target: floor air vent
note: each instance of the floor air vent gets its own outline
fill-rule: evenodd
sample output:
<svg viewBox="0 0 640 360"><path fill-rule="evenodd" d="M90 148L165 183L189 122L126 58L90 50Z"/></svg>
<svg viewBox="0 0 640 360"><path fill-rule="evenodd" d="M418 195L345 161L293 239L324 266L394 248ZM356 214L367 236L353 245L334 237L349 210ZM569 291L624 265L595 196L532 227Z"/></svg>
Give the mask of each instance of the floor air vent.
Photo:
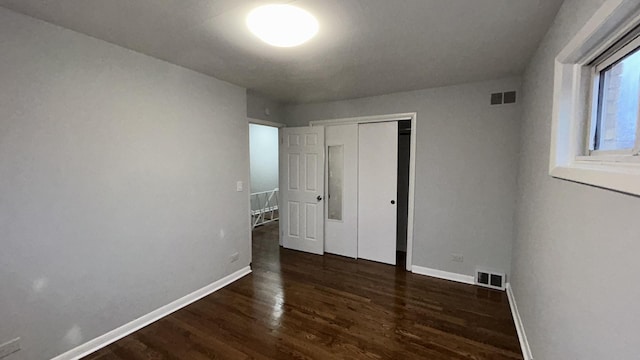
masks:
<svg viewBox="0 0 640 360"><path fill-rule="evenodd" d="M506 285L505 278L505 274L482 270L476 270L476 284L482 286L495 289L504 290Z"/></svg>

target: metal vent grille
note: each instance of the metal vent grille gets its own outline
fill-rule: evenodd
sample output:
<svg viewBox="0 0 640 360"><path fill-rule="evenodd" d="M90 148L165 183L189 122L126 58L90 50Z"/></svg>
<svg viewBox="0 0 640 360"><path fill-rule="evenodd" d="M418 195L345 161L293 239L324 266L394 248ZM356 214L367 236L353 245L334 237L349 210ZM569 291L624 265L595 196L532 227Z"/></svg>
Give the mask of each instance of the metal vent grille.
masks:
<svg viewBox="0 0 640 360"><path fill-rule="evenodd" d="M512 104L516 103L517 96L516 91L508 91L506 92L493 93L491 94L490 103L492 105Z"/></svg>
<svg viewBox="0 0 640 360"><path fill-rule="evenodd" d="M483 270L476 270L476 284L481 286L500 290L504 290L506 285L505 280L505 274L501 273Z"/></svg>
<svg viewBox="0 0 640 360"><path fill-rule="evenodd" d="M508 91L510 92L505 92L503 96L504 102L504 104L511 104L516 103L516 92L514 91Z"/></svg>
<svg viewBox="0 0 640 360"><path fill-rule="evenodd" d="M491 105L499 105L503 103L503 93L495 93L491 94Z"/></svg>

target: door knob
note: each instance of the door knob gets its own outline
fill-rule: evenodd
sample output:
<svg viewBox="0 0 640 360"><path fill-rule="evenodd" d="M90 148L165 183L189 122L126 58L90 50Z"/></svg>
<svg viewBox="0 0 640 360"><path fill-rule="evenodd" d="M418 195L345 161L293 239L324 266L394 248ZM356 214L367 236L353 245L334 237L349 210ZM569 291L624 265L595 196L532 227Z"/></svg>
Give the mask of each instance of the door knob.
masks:
<svg viewBox="0 0 640 360"><path fill-rule="evenodd" d="M396 203L395 200L391 200L391 204L395 204Z"/></svg>
<svg viewBox="0 0 640 360"><path fill-rule="evenodd" d="M321 195L318 195L316 199L318 200L316 201L321 201L323 199Z"/></svg>

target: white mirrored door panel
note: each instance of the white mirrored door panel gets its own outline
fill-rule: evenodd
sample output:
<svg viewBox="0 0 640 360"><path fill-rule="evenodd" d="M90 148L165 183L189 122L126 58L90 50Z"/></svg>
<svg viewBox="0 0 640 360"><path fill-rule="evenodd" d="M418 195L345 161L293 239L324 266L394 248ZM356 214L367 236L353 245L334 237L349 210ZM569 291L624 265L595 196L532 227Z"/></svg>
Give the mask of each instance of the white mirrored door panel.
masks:
<svg viewBox="0 0 640 360"><path fill-rule="evenodd" d="M357 232L358 200L357 196L358 178L358 125L354 124L330 126L325 127L327 156L327 214L325 218L325 251L329 253L356 258L357 254Z"/></svg>

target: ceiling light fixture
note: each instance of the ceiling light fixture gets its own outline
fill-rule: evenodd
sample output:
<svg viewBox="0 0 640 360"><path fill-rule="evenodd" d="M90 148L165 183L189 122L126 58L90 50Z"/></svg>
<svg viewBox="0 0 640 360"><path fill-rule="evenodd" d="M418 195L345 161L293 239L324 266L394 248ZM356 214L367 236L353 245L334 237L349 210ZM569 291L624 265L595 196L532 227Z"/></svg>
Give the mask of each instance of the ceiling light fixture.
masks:
<svg viewBox="0 0 640 360"><path fill-rule="evenodd" d="M271 45L278 47L292 47L300 45L306 42L316 35L319 29L319 25L315 17L308 12L300 8L294 6L283 4L273 4L258 7L251 11L247 17L246 21L247 25L251 32L263 41Z"/></svg>

